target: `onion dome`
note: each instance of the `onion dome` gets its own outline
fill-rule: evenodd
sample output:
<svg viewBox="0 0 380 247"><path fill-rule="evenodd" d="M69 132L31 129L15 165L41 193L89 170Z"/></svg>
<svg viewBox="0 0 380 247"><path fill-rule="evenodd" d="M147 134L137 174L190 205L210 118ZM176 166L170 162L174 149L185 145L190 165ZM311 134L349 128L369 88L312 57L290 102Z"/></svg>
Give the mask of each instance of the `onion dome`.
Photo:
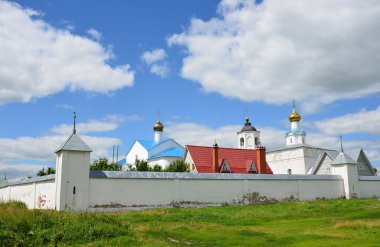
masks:
<svg viewBox="0 0 380 247"><path fill-rule="evenodd" d="M241 132L246 131L256 131L256 128L254 126L253 127L249 121L250 120L248 116L246 116L245 121L246 121L245 124L241 130Z"/></svg>
<svg viewBox="0 0 380 247"><path fill-rule="evenodd" d="M290 122L297 122L295 121L299 122L301 120L301 116L296 112L295 107L295 103L293 100L293 110L291 114L290 113L289 118Z"/></svg>
<svg viewBox="0 0 380 247"><path fill-rule="evenodd" d="M154 124L153 130L156 131L161 131L162 132L164 128L163 124L159 121L161 120L158 120L157 123Z"/></svg>

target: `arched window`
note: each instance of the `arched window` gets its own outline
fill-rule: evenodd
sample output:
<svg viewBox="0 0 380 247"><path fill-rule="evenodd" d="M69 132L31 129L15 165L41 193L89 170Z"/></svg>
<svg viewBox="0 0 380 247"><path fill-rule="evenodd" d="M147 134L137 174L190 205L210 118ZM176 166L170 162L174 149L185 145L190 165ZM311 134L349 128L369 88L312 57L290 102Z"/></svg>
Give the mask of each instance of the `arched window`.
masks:
<svg viewBox="0 0 380 247"><path fill-rule="evenodd" d="M240 138L240 146L243 147L244 145L244 138Z"/></svg>
<svg viewBox="0 0 380 247"><path fill-rule="evenodd" d="M259 144L259 140L258 137L255 137L255 145L258 145Z"/></svg>
<svg viewBox="0 0 380 247"><path fill-rule="evenodd" d="M288 169L288 174L291 175L292 174L292 170L290 169Z"/></svg>

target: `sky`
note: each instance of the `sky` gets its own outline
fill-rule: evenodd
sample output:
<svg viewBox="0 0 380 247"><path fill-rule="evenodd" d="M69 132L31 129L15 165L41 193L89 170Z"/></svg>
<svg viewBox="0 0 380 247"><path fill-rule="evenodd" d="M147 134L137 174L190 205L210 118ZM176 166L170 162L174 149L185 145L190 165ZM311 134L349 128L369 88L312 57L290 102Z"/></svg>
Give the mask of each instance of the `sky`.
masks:
<svg viewBox="0 0 380 247"><path fill-rule="evenodd" d="M77 132L93 150L92 159L111 157L113 146L118 144L120 160L136 139L153 140L153 127L159 110L165 136L173 138L181 144L212 145L215 139L221 147L237 147L236 133L241 129L247 113L256 128L261 131L262 143L269 149L285 146L285 133L290 127L288 117L292 109L292 99L296 101L297 111L302 117L301 126L307 133L306 142L311 145L332 149L339 149L339 135L343 136L344 149L363 147L373 166L380 168L380 41L380 1L329 0L313 1L289 0L191 0L136 0L126 1L26 0L0 1L0 156L0 180L6 172L8 178L33 175L43 167L55 165L55 151L72 133L73 112L77 112Z"/></svg>

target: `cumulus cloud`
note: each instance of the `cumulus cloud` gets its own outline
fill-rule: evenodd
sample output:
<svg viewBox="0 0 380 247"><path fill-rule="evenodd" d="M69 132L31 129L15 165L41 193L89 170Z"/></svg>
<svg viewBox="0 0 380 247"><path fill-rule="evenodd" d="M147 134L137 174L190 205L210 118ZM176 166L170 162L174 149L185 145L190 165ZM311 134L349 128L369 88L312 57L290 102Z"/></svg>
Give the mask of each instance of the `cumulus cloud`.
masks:
<svg viewBox="0 0 380 247"><path fill-rule="evenodd" d="M114 56L111 50L104 47L95 40L73 34L70 30L55 28L47 23L38 12L8 1L0 1L0 48L1 52L0 61L0 104L11 102L28 102L33 98L42 97L62 91L68 88L72 90L82 90L92 92L107 93L124 87L133 85L134 73L129 68L128 64L112 67L107 62ZM96 36L94 29L91 33Z"/></svg>
<svg viewBox="0 0 380 247"><path fill-rule="evenodd" d="M373 134L380 135L380 105L374 110L363 110L359 112L355 113L351 113L341 116L329 119L318 121L315 123L315 127L319 128L320 131L326 134L341 134L360 133Z"/></svg>
<svg viewBox="0 0 380 247"><path fill-rule="evenodd" d="M90 36L91 37L95 40L98 41L100 41L102 37L102 34L100 32L93 28L89 28L91 29L87 30L87 32Z"/></svg>
<svg viewBox="0 0 380 247"><path fill-rule="evenodd" d="M237 98L244 101L261 101L272 104L282 104L294 98L302 103L304 111L313 112L321 105L340 99L357 98L380 92L380 72L378 68L380 47L380 2L375 0L362 1L348 0L311 1L291 0L266 0L257 6L254 0L223 0L219 5L217 15L209 20L192 19L190 26L182 33L172 35L168 40L168 45L180 45L188 52L183 61L181 73L184 78L198 82L206 92L217 92L227 97Z"/></svg>
<svg viewBox="0 0 380 247"><path fill-rule="evenodd" d="M141 59L144 63L148 65L151 73L155 74L161 77L167 77L170 71L168 64L164 61L167 56L165 50L161 49L156 49L152 51L146 51L141 55Z"/></svg>
<svg viewBox="0 0 380 247"><path fill-rule="evenodd" d="M47 165L43 166L43 165L20 164L14 164L0 163L0 180L3 180L6 175L7 180L20 177L35 176L37 172L43 168L43 167L47 167Z"/></svg>
<svg viewBox="0 0 380 247"><path fill-rule="evenodd" d="M165 50L161 49L156 49L152 51L145 51L141 56L142 62L143 60L146 64L150 65L159 61L161 61L166 58L167 54L166 54Z"/></svg>
<svg viewBox="0 0 380 247"><path fill-rule="evenodd" d="M242 126L238 125L228 125L213 129L205 125L194 123L180 123L178 124L172 124L168 126L166 132L169 136L177 141L183 145L196 145L211 146L216 139L218 146L236 148L238 143L237 138L237 133L241 130ZM270 127L257 127L261 132L261 140L262 144L269 148L273 148L278 147L284 145L279 141L284 139L284 132Z"/></svg>
<svg viewBox="0 0 380 247"><path fill-rule="evenodd" d="M112 114L114 115L109 115L100 120L93 119L83 123L78 123L76 124L76 128L77 132L81 134L98 132L102 132L111 131L117 129L120 123L126 121L127 117L122 115L116 114ZM55 126L50 129L50 132L57 134L69 135L73 130L73 125L71 124L61 124L56 126Z"/></svg>

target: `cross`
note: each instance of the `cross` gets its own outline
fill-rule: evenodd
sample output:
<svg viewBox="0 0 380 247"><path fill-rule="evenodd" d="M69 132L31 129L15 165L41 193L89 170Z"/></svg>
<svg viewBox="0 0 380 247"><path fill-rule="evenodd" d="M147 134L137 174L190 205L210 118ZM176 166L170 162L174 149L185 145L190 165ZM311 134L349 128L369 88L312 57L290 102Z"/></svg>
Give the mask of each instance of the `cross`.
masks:
<svg viewBox="0 0 380 247"><path fill-rule="evenodd" d="M158 121L160 121L160 113L161 113L159 109L157 112Z"/></svg>
<svg viewBox="0 0 380 247"><path fill-rule="evenodd" d="M295 102L297 102L293 99L292 101L293 107L294 109L295 107Z"/></svg>
<svg viewBox="0 0 380 247"><path fill-rule="evenodd" d="M74 122L73 129L73 134L76 134L76 112L73 113L74 117L73 115Z"/></svg>
<svg viewBox="0 0 380 247"><path fill-rule="evenodd" d="M341 149L342 154L344 151L343 150L342 137L340 134Z"/></svg>

